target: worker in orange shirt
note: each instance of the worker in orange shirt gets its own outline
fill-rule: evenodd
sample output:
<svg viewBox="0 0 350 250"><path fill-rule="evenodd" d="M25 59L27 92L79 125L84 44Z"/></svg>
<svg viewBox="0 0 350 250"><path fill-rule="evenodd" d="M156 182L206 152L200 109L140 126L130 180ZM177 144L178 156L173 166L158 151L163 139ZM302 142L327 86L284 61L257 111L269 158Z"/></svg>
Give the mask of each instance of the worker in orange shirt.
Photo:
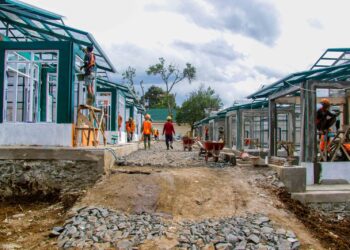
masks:
<svg viewBox="0 0 350 250"><path fill-rule="evenodd" d="M149 114L146 114L145 116L145 120L142 125L141 129L143 136L144 143L144 147L145 149L147 148L146 145L148 145L148 149L150 149L151 141L151 135L153 130L152 129L152 122L150 121L150 117L151 118Z"/></svg>
<svg viewBox="0 0 350 250"><path fill-rule="evenodd" d="M158 141L159 139L159 131L160 130L156 129L154 131L154 137L155 141Z"/></svg>
<svg viewBox="0 0 350 250"><path fill-rule="evenodd" d="M126 123L127 138L127 142L131 142L133 139L133 135L135 131L135 123L132 117L130 117L128 121Z"/></svg>

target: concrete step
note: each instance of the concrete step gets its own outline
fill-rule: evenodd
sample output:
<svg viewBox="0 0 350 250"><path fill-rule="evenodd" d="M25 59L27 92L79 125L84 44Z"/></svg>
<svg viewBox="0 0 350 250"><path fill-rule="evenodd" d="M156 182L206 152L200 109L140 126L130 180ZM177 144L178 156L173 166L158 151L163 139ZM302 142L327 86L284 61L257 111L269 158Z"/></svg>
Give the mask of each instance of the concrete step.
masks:
<svg viewBox="0 0 350 250"><path fill-rule="evenodd" d="M350 202L350 185L310 185L312 186L307 186L307 188L306 192L300 193L292 193L291 197L296 200L298 200L304 204L309 203L327 203L346 202Z"/></svg>

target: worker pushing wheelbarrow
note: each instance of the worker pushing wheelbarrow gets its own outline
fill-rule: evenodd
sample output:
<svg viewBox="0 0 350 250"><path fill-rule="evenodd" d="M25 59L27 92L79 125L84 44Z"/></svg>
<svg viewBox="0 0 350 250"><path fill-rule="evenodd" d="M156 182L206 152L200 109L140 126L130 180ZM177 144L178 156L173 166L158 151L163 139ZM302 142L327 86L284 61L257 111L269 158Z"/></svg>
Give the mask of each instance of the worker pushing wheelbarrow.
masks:
<svg viewBox="0 0 350 250"><path fill-rule="evenodd" d="M205 141L201 143L204 147L205 148L201 150L204 150L205 157L205 161L207 162L209 158L209 157L213 157L215 162L217 162L219 158L220 151L224 148L224 142L206 141Z"/></svg>
<svg viewBox="0 0 350 250"><path fill-rule="evenodd" d="M192 138L188 136L183 136L185 137L182 137L183 146L184 152L187 148L189 150L187 151L192 151L192 147L195 142L196 141Z"/></svg>

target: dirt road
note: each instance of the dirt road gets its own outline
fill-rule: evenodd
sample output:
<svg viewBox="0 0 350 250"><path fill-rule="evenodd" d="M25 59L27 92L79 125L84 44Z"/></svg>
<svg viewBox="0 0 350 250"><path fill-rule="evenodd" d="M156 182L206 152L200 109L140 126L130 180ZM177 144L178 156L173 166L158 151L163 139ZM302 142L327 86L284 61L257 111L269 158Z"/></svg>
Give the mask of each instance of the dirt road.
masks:
<svg viewBox="0 0 350 250"><path fill-rule="evenodd" d="M253 167L227 167L221 168L222 165L212 163L206 164L203 158L198 157L198 152L184 152L180 143L174 144L174 150L166 151L164 143L160 142L153 145L151 150L140 150L125 158L126 164L135 163L142 166L118 166L112 175L99 183L92 188L76 207L80 207L89 205L100 206L132 213L145 211L165 213L175 220L182 220L186 219L195 220L241 215L249 213L261 213L270 217L276 225L294 231L300 239L304 249L323 249L320 244L294 216L294 215L283 208L283 204L274 196L265 190L254 185L254 178L270 170L266 168L262 169L257 169Z"/></svg>
<svg viewBox="0 0 350 250"><path fill-rule="evenodd" d="M195 221L242 216L249 214L260 214L268 216L275 228L282 228L293 231L301 242L301 249L324 249L321 245L292 213L288 211L278 198L266 190L257 186L255 180L270 171L266 168L242 167L233 167L223 164L205 163L203 159L198 157L198 152L184 152L180 143L175 143L173 150L167 151L163 142L159 142L152 145L152 150L140 150L118 162L123 166L115 166L111 175L101 180L82 197L64 217L61 210L56 207L42 207L30 208L22 212L0 213L1 219L0 243L12 243L28 249L58 249L56 239L49 239L48 235L51 228L55 225L63 225L62 220L68 218L70 214L85 206L106 208L131 214L144 212L161 214L164 218L172 222ZM162 239L155 239L140 245L140 249L153 249L165 247L169 247L169 242ZM42 219L42 227L34 233L28 224L33 223L36 218L36 228L40 228L40 220L36 217L30 218L31 212L38 216L42 213L46 217ZM20 219L10 217L17 213L25 214ZM15 235L21 235L19 243ZM5 238L9 236L10 242ZM9 223L9 219L14 221Z"/></svg>

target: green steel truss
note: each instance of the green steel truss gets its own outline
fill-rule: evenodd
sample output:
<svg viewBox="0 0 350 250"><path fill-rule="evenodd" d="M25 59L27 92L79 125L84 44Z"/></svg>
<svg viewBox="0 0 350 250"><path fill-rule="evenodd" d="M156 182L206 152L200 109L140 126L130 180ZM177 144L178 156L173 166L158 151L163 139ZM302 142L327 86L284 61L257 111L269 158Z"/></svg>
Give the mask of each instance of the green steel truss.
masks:
<svg viewBox="0 0 350 250"><path fill-rule="evenodd" d="M53 13L15 0L0 0L0 33L7 38L13 41L71 41L80 45L82 48L89 45L93 45L95 49L96 63L98 70L103 71L97 73L116 72L115 68L92 35L87 32L67 26L63 23L62 16Z"/></svg>
<svg viewBox="0 0 350 250"><path fill-rule="evenodd" d="M289 88L309 80L328 81L346 81L350 76L350 63L340 64L340 65L324 67L325 68L315 69L294 73L283 78L274 83L263 88L248 96L247 98L257 99L258 98L266 98L271 95L281 90Z"/></svg>
<svg viewBox="0 0 350 250"><path fill-rule="evenodd" d="M322 55L311 68L312 69L317 69L338 65L345 64L350 62L350 48L328 48Z"/></svg>

